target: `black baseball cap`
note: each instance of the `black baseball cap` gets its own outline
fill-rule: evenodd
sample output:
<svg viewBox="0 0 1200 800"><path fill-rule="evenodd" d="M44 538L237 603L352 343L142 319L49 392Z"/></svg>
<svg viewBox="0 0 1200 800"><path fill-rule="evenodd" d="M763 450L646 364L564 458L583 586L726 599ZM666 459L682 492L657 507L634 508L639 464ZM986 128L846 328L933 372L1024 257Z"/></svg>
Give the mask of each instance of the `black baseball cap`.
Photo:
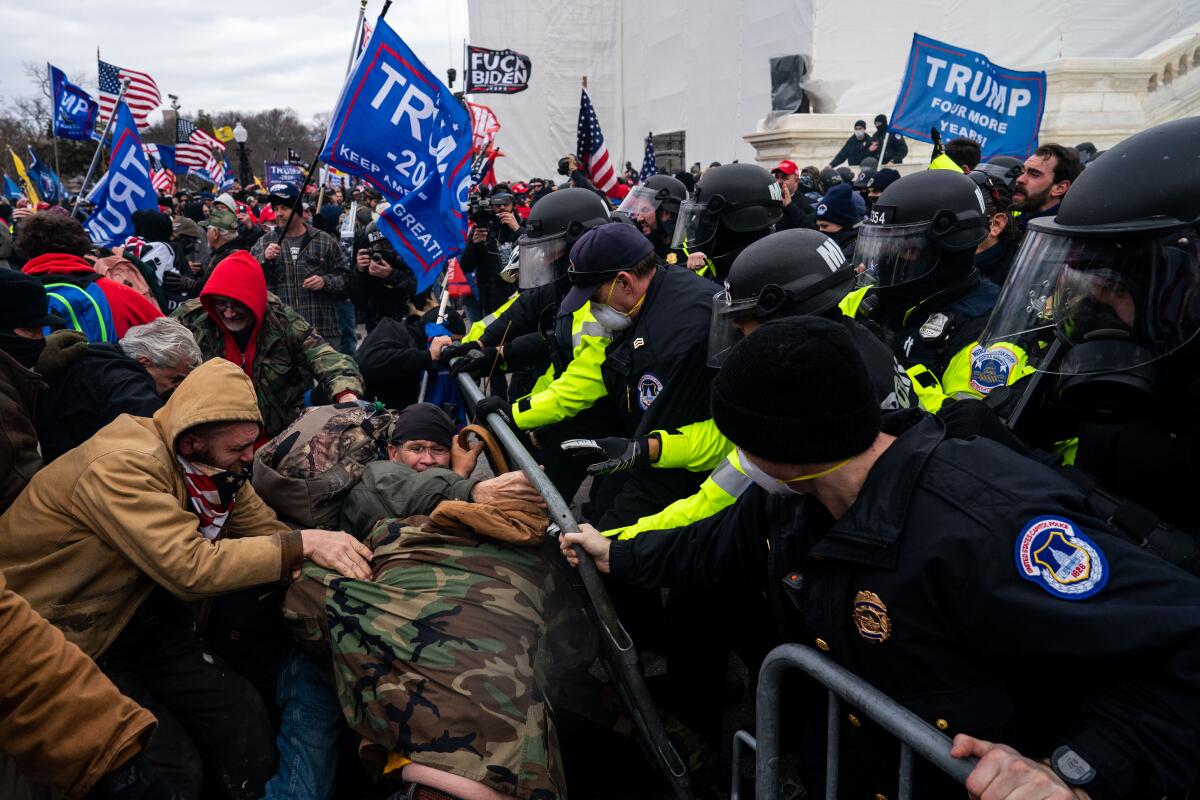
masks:
<svg viewBox="0 0 1200 800"><path fill-rule="evenodd" d="M622 271L630 269L654 253L653 246L637 227L619 222L601 225L586 232L574 243L569 253L570 263L567 273L572 286L560 305L559 315L572 314L586 304L597 286Z"/></svg>
<svg viewBox="0 0 1200 800"><path fill-rule="evenodd" d="M48 313L48 302L44 286L37 278L12 269L0 269L0 330L7 331L17 328L64 327L66 323L63 319Z"/></svg>

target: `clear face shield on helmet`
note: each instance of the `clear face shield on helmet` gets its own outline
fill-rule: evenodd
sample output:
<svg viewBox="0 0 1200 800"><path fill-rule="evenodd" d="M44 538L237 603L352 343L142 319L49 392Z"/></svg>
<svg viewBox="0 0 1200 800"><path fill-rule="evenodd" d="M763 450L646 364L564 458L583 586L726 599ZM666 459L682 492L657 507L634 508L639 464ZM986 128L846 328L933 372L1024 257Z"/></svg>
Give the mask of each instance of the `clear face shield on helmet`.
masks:
<svg viewBox="0 0 1200 800"><path fill-rule="evenodd" d="M709 206L718 205L711 202L704 203L693 201L686 201L681 204L679 213L675 226L671 244L672 249L686 248L690 252L701 250L714 238L718 227L719 212Z"/></svg>
<svg viewBox="0 0 1200 800"><path fill-rule="evenodd" d="M859 277L859 285L875 285L879 287L897 287L914 282L930 274L937 265L940 249L930 235L932 223L928 221L904 225L862 225L857 236L855 251L851 261Z"/></svg>
<svg viewBox="0 0 1200 800"><path fill-rule="evenodd" d="M1033 229L1028 232L980 341L986 346L999 342L1016 342L1032 352L1034 342L1058 339L1069 348L1062 359L1038 367L1049 374L1084 376L1138 369L1177 351L1193 340L1200 329L1200 244L1196 225L1189 225L1167 230L1127 233L1110 237L1066 235Z"/></svg>
<svg viewBox="0 0 1200 800"><path fill-rule="evenodd" d="M737 316L751 314L756 304L756 298L733 302L727 286L713 295L712 310L708 340L709 345L707 363L710 367L721 368L731 349L745 336L735 320Z"/></svg>
<svg viewBox="0 0 1200 800"><path fill-rule="evenodd" d="M567 243L563 235L559 234L535 240L522 236L517 243L516 253L518 261L517 276L518 289L528 289L552 283L566 273L563 269L568 253Z"/></svg>
<svg viewBox="0 0 1200 800"><path fill-rule="evenodd" d="M645 218L654 219L658 208L662 205L662 200L659 196L659 191L642 185L633 187L622 201L617 211L624 214L632 220L639 221Z"/></svg>

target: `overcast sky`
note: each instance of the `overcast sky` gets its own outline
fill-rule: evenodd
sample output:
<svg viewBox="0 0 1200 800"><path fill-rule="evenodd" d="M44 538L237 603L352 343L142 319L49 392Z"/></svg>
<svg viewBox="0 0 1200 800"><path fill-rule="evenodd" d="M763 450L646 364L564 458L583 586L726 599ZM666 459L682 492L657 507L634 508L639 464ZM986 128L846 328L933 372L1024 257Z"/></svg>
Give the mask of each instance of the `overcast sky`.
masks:
<svg viewBox="0 0 1200 800"><path fill-rule="evenodd" d="M255 110L290 106L307 122L317 112L330 111L343 82L359 6L359 0L292 0L278 4L250 0L216 3L193 0L41 0L31 3L4 2L4 43L0 50L0 97L30 95L36 90L23 75L22 61L51 62L69 75L87 75L85 87L94 92L97 78L96 47L104 61L151 74L168 105L168 94L178 94L184 116L194 116L197 110ZM394 0L386 20L442 81L447 67L454 66L461 74L463 39L468 35L466 0ZM369 0L366 17L372 26L383 5L383 0Z"/></svg>

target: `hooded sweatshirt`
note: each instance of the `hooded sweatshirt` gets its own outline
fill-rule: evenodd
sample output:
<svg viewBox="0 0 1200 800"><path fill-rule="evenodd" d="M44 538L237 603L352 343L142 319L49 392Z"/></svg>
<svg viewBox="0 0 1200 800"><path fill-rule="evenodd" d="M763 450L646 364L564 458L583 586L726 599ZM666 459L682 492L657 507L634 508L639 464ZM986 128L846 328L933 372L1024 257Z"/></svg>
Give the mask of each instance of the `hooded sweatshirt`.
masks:
<svg viewBox="0 0 1200 800"><path fill-rule="evenodd" d="M102 290L111 310L114 327L118 339L123 337L129 328L144 324L163 316L162 311L152 302L133 289L108 278L101 277L95 282ZM82 258L64 253L47 253L27 261L22 269L23 273L37 277L46 283L56 276L66 276L78 279L96 274L91 265Z"/></svg>
<svg viewBox="0 0 1200 800"><path fill-rule="evenodd" d="M121 415L86 442L41 469L0 520L0 568L11 587L90 656L97 657L107 649L157 584L184 601L194 601L244 588L285 580L302 560L302 535L280 522L247 481L238 492L222 536L214 541L199 534L199 519L191 509L182 469L176 458L176 441L186 431L205 422L234 421L261 423L253 385L239 368L216 358L195 369L152 418Z"/></svg>
<svg viewBox="0 0 1200 800"><path fill-rule="evenodd" d="M201 304L223 332L226 359L241 366L247 376L253 378L253 366L259 333L262 327L267 305L267 290L263 270L255 258L245 251L235 251L220 262L214 269L200 295ZM249 308L254 318L254 324L243 344L239 344L239 338L229 331L221 315L212 305L215 297L229 298L237 301Z"/></svg>

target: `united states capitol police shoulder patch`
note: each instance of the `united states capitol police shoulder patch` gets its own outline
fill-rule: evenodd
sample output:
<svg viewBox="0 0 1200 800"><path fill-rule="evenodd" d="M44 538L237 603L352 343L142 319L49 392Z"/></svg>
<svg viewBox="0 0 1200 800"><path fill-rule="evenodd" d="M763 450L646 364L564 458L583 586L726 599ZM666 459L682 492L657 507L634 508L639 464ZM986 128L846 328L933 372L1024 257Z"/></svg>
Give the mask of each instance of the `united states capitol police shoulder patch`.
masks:
<svg viewBox="0 0 1200 800"><path fill-rule="evenodd" d="M985 396L995 389L1008 384L1012 371L1017 365L1017 356L1009 349L997 346L985 348L978 344L972 351L972 363L969 385L975 391Z"/></svg>
<svg viewBox="0 0 1200 800"><path fill-rule="evenodd" d="M1109 577L1109 569L1106 558L1097 545L1073 523L1064 517L1041 516L1028 521L1017 538L1015 549L1016 568L1021 577L1039 586L1052 595L1067 600L1082 600L1094 595L1103 589Z"/></svg>

